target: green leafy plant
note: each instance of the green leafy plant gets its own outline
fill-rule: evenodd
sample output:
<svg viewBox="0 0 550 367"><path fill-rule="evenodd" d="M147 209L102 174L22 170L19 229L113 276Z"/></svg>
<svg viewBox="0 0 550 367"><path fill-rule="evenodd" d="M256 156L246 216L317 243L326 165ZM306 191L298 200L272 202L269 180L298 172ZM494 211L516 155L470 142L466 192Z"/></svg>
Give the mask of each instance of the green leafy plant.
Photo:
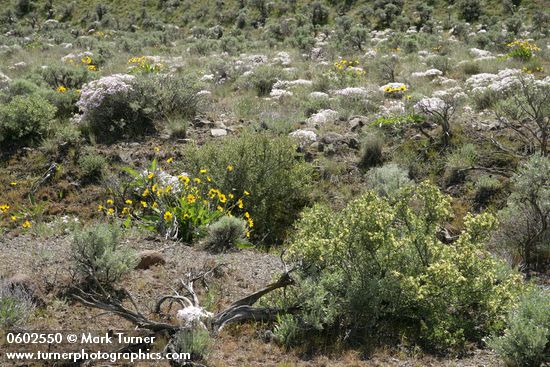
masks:
<svg viewBox="0 0 550 367"><path fill-rule="evenodd" d="M0 106L0 141L3 147L16 146L20 146L24 144L30 144L38 141L54 118L57 109L42 97L34 94L27 96L16 96L8 103Z"/></svg>
<svg viewBox="0 0 550 367"><path fill-rule="evenodd" d="M185 151L185 156L189 158L187 166L191 171L197 171L204 167L208 168L213 180L222 192L234 192L236 196L246 192L251 193L246 198L246 206L254 221L253 239L269 246L281 243L302 208L308 203L313 176L312 166L304 162L302 157L296 155L295 141L287 137L279 137L266 133L251 133L247 132L238 137L226 139L224 143L210 142L199 148L192 148Z"/></svg>
<svg viewBox="0 0 550 367"><path fill-rule="evenodd" d="M514 304L521 285L521 277L484 249L484 243L496 220L491 215L465 216L465 225L460 237L451 244L442 243L438 238L439 227L451 216L450 199L429 183L425 182L415 186L406 187L393 197L381 198L371 191L350 202L342 211L335 212L325 206L317 206L305 211L289 248L290 256L304 266L298 276L296 291L286 299L286 305L300 305L301 312L295 317L309 321L301 325L306 338L325 338L332 341L346 335L348 342L365 344L385 342L403 338L430 351L449 352L460 352L468 341L479 341L490 333L504 329L502 318ZM307 303L312 298L318 299L313 303Z"/></svg>

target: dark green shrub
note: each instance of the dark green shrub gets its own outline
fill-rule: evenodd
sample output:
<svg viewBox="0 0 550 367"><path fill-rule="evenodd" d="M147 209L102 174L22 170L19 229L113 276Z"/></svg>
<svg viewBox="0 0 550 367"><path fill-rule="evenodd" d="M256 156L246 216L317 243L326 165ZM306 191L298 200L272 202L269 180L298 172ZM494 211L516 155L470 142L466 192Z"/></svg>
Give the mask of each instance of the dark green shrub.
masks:
<svg viewBox="0 0 550 367"><path fill-rule="evenodd" d="M33 94L28 96L16 96L7 104L0 106L0 143L5 147L11 147L34 143L41 139L42 135L52 121L57 109L42 97Z"/></svg>
<svg viewBox="0 0 550 367"><path fill-rule="evenodd" d="M377 166L382 164L383 160L383 156L382 151L384 143L384 139L381 135L374 133L366 136L363 140L361 146L361 157L359 163L359 167L364 170L368 170L369 168Z"/></svg>
<svg viewBox="0 0 550 367"><path fill-rule="evenodd" d="M469 22L473 22L479 19L482 14L482 3L478 0L460 0L458 3L458 8L461 16L465 21Z"/></svg>
<svg viewBox="0 0 550 367"><path fill-rule="evenodd" d="M543 365L550 360L550 311L550 292L542 288L533 288L522 297L518 305L507 316L507 326L502 336L495 336L488 340L488 344L505 362L507 366L520 367L538 367Z"/></svg>
<svg viewBox="0 0 550 367"><path fill-rule="evenodd" d="M45 82L51 87L55 89L62 87L69 89L79 89L92 78L87 68L78 66L70 65L63 63L58 64L50 64L48 67L41 69L41 75Z"/></svg>
<svg viewBox="0 0 550 367"><path fill-rule="evenodd" d="M202 169L207 169L213 180L223 192L234 192L237 197L245 191L251 194L245 198L245 204L254 220L253 238L267 245L280 244L288 230L297 217L301 209L308 203L312 177L312 168L296 155L295 142L290 138L273 136L266 133L245 133L239 137L226 139L222 145L215 141L198 148L192 148L185 152L191 163L189 171L196 172Z"/></svg>

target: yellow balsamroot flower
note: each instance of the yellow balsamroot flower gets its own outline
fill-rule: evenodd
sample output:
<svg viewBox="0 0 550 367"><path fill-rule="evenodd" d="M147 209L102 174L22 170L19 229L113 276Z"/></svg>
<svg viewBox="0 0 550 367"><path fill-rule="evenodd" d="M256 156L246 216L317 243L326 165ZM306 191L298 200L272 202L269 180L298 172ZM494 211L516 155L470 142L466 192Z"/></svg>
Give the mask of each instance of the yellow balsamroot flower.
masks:
<svg viewBox="0 0 550 367"><path fill-rule="evenodd" d="M14 215L10 216L10 218L12 221L16 221L17 219L18 218Z"/></svg>
<svg viewBox="0 0 550 367"><path fill-rule="evenodd" d="M249 238L250 238L250 234L251 235L249 231L246 231L246 237Z"/></svg>
<svg viewBox="0 0 550 367"><path fill-rule="evenodd" d="M158 206L157 202L153 202L152 206L153 208L157 208Z"/></svg>
<svg viewBox="0 0 550 367"><path fill-rule="evenodd" d="M234 199L234 194L230 193L229 196L230 199Z"/></svg>
<svg viewBox="0 0 550 367"><path fill-rule="evenodd" d="M155 177L155 174L153 173L149 173L147 177L150 181L152 179Z"/></svg>
<svg viewBox="0 0 550 367"><path fill-rule="evenodd" d="M245 218L250 219L250 215L249 212L245 212L244 214Z"/></svg>
<svg viewBox="0 0 550 367"><path fill-rule="evenodd" d="M122 214L125 215L126 215L130 214L130 209L128 207L124 207L122 211Z"/></svg>
<svg viewBox="0 0 550 367"><path fill-rule="evenodd" d="M132 205L133 203L133 201L129 199L125 200L125 203L128 205Z"/></svg>
<svg viewBox="0 0 550 367"><path fill-rule="evenodd" d="M109 215L113 215L115 211L114 208L110 208L107 210L107 214Z"/></svg>
<svg viewBox="0 0 550 367"><path fill-rule="evenodd" d="M237 203L238 204L238 208L243 209L244 205L243 201L241 200L243 199L239 199Z"/></svg>
<svg viewBox="0 0 550 367"><path fill-rule="evenodd" d="M250 194L251 193L245 190L244 193L245 196L249 196Z"/></svg>
<svg viewBox="0 0 550 367"><path fill-rule="evenodd" d="M143 207L143 208L147 208L148 206L147 202L143 201L140 201L140 202Z"/></svg>
<svg viewBox="0 0 550 367"><path fill-rule="evenodd" d="M173 217L172 213L170 211L166 211L164 214L164 220L167 221L171 221Z"/></svg>
<svg viewBox="0 0 550 367"><path fill-rule="evenodd" d="M202 175L203 174L207 173L207 170L206 169L202 169L199 171Z"/></svg>
<svg viewBox="0 0 550 367"><path fill-rule="evenodd" d="M194 181L196 184L200 184L201 182L200 178L195 178Z"/></svg>
<svg viewBox="0 0 550 367"><path fill-rule="evenodd" d="M254 223L251 217L250 219L249 217L248 222L249 228L253 228L254 227Z"/></svg>
<svg viewBox="0 0 550 367"><path fill-rule="evenodd" d="M171 157L167 159L166 162L167 163L169 164L173 162L174 158L172 157Z"/></svg>
<svg viewBox="0 0 550 367"><path fill-rule="evenodd" d="M30 223L27 219L22 225L23 228L30 228L32 226L31 221Z"/></svg>
<svg viewBox="0 0 550 367"><path fill-rule="evenodd" d="M195 203L196 199L195 195L191 194L188 194L187 196L187 200L189 204L191 204Z"/></svg>
<svg viewBox="0 0 550 367"><path fill-rule="evenodd" d="M227 201L227 197L223 194L219 194L218 197L220 202L222 203L226 203Z"/></svg>
<svg viewBox="0 0 550 367"><path fill-rule="evenodd" d="M167 185L164 189L164 192L168 194L169 192L170 194L172 190L172 186L171 185Z"/></svg>
<svg viewBox="0 0 550 367"><path fill-rule="evenodd" d="M5 213L10 209L10 206L6 204L2 204L4 205L0 205L0 212Z"/></svg>
<svg viewBox="0 0 550 367"><path fill-rule="evenodd" d="M158 147L155 147L154 149L156 153L160 152L160 147L156 146Z"/></svg>
<svg viewBox="0 0 550 367"><path fill-rule="evenodd" d="M149 194L150 193L148 188L147 188L143 191L142 195L143 197L147 197Z"/></svg>
<svg viewBox="0 0 550 367"><path fill-rule="evenodd" d="M184 175L180 175L179 177L178 175L178 179L184 183L186 186L189 183L190 179L189 177Z"/></svg>
<svg viewBox="0 0 550 367"><path fill-rule="evenodd" d="M103 211L105 208L103 205L98 205L98 211Z"/></svg>
<svg viewBox="0 0 550 367"><path fill-rule="evenodd" d="M108 199L106 202L108 203L106 204L113 205L114 203L114 201L112 199Z"/></svg>
<svg viewBox="0 0 550 367"><path fill-rule="evenodd" d="M155 193L157 191L158 185L156 184L154 184L151 189L152 192Z"/></svg>
<svg viewBox="0 0 550 367"><path fill-rule="evenodd" d="M186 220L190 219L190 215L186 213L183 215L183 219Z"/></svg>
<svg viewBox="0 0 550 367"><path fill-rule="evenodd" d="M234 167L232 165L228 165L227 168L227 170L231 172L232 170L233 172Z"/></svg>
<svg viewBox="0 0 550 367"><path fill-rule="evenodd" d="M224 208L218 205L217 208L218 211L223 212L224 209L222 209Z"/></svg>
<svg viewBox="0 0 550 367"><path fill-rule="evenodd" d="M14 187L17 186L17 182L10 182L10 186Z"/></svg>
<svg viewBox="0 0 550 367"><path fill-rule="evenodd" d="M97 71L97 66L95 65L89 65L87 66L88 70L93 71Z"/></svg>
<svg viewBox="0 0 550 367"><path fill-rule="evenodd" d="M92 63L92 59L88 56L87 56L83 58L82 57L81 62L84 64L88 65Z"/></svg>
<svg viewBox="0 0 550 367"><path fill-rule="evenodd" d="M56 91L62 93L66 92L67 90L68 89L64 86L61 86L57 87Z"/></svg>

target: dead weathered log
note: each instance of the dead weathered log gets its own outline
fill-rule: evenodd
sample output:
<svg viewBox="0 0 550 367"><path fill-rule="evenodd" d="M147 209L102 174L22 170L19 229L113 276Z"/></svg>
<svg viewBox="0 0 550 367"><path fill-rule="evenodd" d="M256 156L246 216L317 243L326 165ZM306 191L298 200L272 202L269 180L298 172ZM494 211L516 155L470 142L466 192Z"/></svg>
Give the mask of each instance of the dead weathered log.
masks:
<svg viewBox="0 0 550 367"><path fill-rule="evenodd" d="M117 315L129 321L140 328L156 332L166 331L171 335L179 330L179 326L150 320L144 316L140 311L133 311L123 306L121 302L118 300L105 294L95 294L91 292L86 292L76 287L72 293L72 297L79 302L86 306L103 310ZM135 305L135 301L131 303Z"/></svg>

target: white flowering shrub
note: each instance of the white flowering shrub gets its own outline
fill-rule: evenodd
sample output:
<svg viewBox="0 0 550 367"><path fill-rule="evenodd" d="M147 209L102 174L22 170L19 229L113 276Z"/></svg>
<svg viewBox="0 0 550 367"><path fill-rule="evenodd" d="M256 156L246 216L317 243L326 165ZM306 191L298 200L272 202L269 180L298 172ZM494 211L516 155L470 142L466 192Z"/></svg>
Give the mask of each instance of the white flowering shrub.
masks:
<svg viewBox="0 0 550 367"><path fill-rule="evenodd" d="M144 96L138 89L135 75L115 74L98 79L86 84L82 87L80 100L76 103L81 113L74 118L75 123L82 124L85 132L98 141L108 143L127 136L141 135L152 129L152 120L151 111L144 106Z"/></svg>

